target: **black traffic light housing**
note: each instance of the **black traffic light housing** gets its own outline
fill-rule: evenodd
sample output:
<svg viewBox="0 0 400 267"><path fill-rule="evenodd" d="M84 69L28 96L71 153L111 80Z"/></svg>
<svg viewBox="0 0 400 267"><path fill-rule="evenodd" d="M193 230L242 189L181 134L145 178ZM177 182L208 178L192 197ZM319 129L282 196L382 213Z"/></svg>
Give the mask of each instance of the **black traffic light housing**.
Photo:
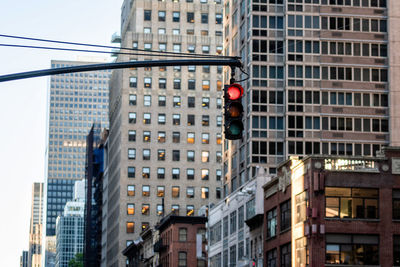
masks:
<svg viewBox="0 0 400 267"><path fill-rule="evenodd" d="M242 120L244 110L241 101L242 97L244 93L243 87L239 84L235 83L233 83L224 86L224 130L225 138L229 140L237 140L242 138L242 133L244 128Z"/></svg>

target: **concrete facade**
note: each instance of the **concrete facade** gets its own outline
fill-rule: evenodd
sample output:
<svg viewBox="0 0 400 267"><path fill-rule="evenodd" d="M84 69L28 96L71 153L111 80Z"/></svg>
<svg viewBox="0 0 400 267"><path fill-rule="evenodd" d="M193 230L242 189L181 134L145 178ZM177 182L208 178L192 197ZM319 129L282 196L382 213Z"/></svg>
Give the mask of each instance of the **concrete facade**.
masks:
<svg viewBox="0 0 400 267"><path fill-rule="evenodd" d="M400 205L399 194L400 190L399 161L400 151L398 147L388 147L377 158L337 157L324 157L313 156L300 160L292 159L281 165L278 172L278 177L265 186L265 219L266 223L264 227L267 237L264 250L265 266L273 266L273 264L281 264L280 266L329 266L346 265L399 266L400 260L398 255L400 228ZM279 208L287 201L291 201L290 217L292 226L283 233L280 229L282 212ZM290 181L289 191L282 192L278 185L283 180ZM293 263L285 265L281 261L286 259Z"/></svg>
<svg viewBox="0 0 400 267"><path fill-rule="evenodd" d="M121 252L133 241L139 238L141 232L155 225L162 217L172 212L178 215L198 215L201 207L217 201L222 192L221 179L222 143L221 130L222 121L221 110L222 68L212 67L177 67L127 69L115 71L111 79L110 102L110 131L108 143L109 149L108 155L106 204L107 212L106 224L107 246L103 261L104 266L124 266L126 261ZM122 6L121 34L121 47L181 53L194 53L208 55L216 55L222 51L222 5L213 1L206 2L198 0L191 2L155 1L146 0L134 1L126 0ZM169 57L145 56L146 52L141 50L139 54L119 55L117 62L125 61L159 59L174 59L173 55Z"/></svg>
<svg viewBox="0 0 400 267"><path fill-rule="evenodd" d="M43 218L44 192L43 187L44 187L43 183L35 183L32 185L31 216L29 236L28 265L30 267L42 267L42 239L43 231L42 233L43 222Z"/></svg>

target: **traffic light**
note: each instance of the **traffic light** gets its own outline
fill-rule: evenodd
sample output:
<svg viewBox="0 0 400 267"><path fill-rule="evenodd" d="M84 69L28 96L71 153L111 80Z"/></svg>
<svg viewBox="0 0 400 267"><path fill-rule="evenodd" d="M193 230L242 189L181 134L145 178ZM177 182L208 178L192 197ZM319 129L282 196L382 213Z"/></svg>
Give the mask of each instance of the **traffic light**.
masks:
<svg viewBox="0 0 400 267"><path fill-rule="evenodd" d="M243 106L241 102L242 97L244 92L243 88L240 84L235 83L224 86L224 99L225 103L224 108L224 130L225 138L229 140L236 140L242 138L242 132L244 128L242 120L243 112Z"/></svg>

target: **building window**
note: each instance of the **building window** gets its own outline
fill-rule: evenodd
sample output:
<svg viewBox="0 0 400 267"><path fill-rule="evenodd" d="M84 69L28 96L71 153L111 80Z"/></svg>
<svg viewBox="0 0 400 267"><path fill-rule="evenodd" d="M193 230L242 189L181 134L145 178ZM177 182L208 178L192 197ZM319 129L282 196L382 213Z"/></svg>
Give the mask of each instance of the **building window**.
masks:
<svg viewBox="0 0 400 267"><path fill-rule="evenodd" d="M195 194L194 189L194 187L187 187L187 195L186 193L187 198L194 198Z"/></svg>
<svg viewBox="0 0 400 267"><path fill-rule="evenodd" d="M195 115L191 114L188 114L187 117L187 125L190 126L196 125L195 124Z"/></svg>
<svg viewBox="0 0 400 267"><path fill-rule="evenodd" d="M144 10L144 21L151 21L151 10Z"/></svg>
<svg viewBox="0 0 400 267"><path fill-rule="evenodd" d="M146 231L149 227L149 223L147 222L142 222L142 232Z"/></svg>
<svg viewBox="0 0 400 267"><path fill-rule="evenodd" d="M171 212L175 215L179 215L179 205L172 205L171 208Z"/></svg>
<svg viewBox="0 0 400 267"><path fill-rule="evenodd" d="M136 88L137 86L137 77L130 77L129 82L129 86L132 88Z"/></svg>
<svg viewBox="0 0 400 267"><path fill-rule="evenodd" d="M356 235L334 234L336 235L327 234L325 238L326 242L326 264L356 265L379 265L379 236L375 235Z"/></svg>
<svg viewBox="0 0 400 267"><path fill-rule="evenodd" d="M280 250L281 266L284 267L291 267L291 243L289 243L282 246L281 246Z"/></svg>
<svg viewBox="0 0 400 267"><path fill-rule="evenodd" d="M150 213L150 204L142 204L142 215L149 215Z"/></svg>
<svg viewBox="0 0 400 267"><path fill-rule="evenodd" d="M158 114L158 124L163 125L166 123L166 115L164 114Z"/></svg>
<svg viewBox="0 0 400 267"><path fill-rule="evenodd" d="M395 235L393 238L393 257L394 255L393 263L394 261L394 266L400 266L400 235Z"/></svg>
<svg viewBox="0 0 400 267"><path fill-rule="evenodd" d="M147 179L151 178L150 177L150 168L148 167L143 167L142 170L142 178Z"/></svg>
<svg viewBox="0 0 400 267"><path fill-rule="evenodd" d="M188 82L188 90L195 90L196 82L197 81L193 79L189 79ZM190 70L189 71L190 73Z"/></svg>
<svg viewBox="0 0 400 267"><path fill-rule="evenodd" d="M172 178L175 179L180 179L180 169L178 168L172 168Z"/></svg>
<svg viewBox="0 0 400 267"><path fill-rule="evenodd" d="M128 169L128 178L135 178L135 167L129 166Z"/></svg>
<svg viewBox="0 0 400 267"><path fill-rule="evenodd" d="M134 215L135 211L135 205L131 203L128 203L127 206L127 214L130 215Z"/></svg>
<svg viewBox="0 0 400 267"><path fill-rule="evenodd" d="M190 162L194 162L195 160L195 152L193 150L189 150L188 152L187 150L187 161Z"/></svg>
<svg viewBox="0 0 400 267"><path fill-rule="evenodd" d="M222 152L221 151L217 151L216 154L216 161L217 163L221 163L222 161Z"/></svg>
<svg viewBox="0 0 400 267"><path fill-rule="evenodd" d="M181 44L173 44L173 52L178 53L182 52L181 51ZM173 88L176 89L180 89L180 80L181 79L177 79L177 81L179 80L179 88ZM174 87L175 85L175 80L174 82Z"/></svg>
<svg viewBox="0 0 400 267"><path fill-rule="evenodd" d="M394 189L392 193L393 195L393 219L398 220L400 220L400 190L396 190Z"/></svg>
<svg viewBox="0 0 400 267"><path fill-rule="evenodd" d="M150 77L145 77L144 80L144 87L147 88L151 88L152 86L152 78Z"/></svg>
<svg viewBox="0 0 400 267"><path fill-rule="evenodd" d="M172 120L173 125L180 125L180 114L173 114L173 122Z"/></svg>
<svg viewBox="0 0 400 267"><path fill-rule="evenodd" d="M335 218L369 219L378 219L378 203L379 193L378 189L356 188L348 188L330 187L326 187L325 192L326 205L326 209L325 216L329 218L331 217Z"/></svg>
<svg viewBox="0 0 400 267"><path fill-rule="evenodd" d="M180 90L181 88L181 79L174 79L173 84L173 88L176 89Z"/></svg>
<svg viewBox="0 0 400 267"><path fill-rule="evenodd" d="M181 97L179 96L174 96L173 99L173 107L180 107L181 105Z"/></svg>
<svg viewBox="0 0 400 267"><path fill-rule="evenodd" d="M202 90L207 91L211 90L210 89L210 81L208 80L203 80L202 83Z"/></svg>
<svg viewBox="0 0 400 267"><path fill-rule="evenodd" d="M146 107L152 106L151 105L151 95L144 95L143 101L143 105Z"/></svg>
<svg viewBox="0 0 400 267"><path fill-rule="evenodd" d="M185 252L179 252L178 255L178 267L187 267L187 253Z"/></svg>
<svg viewBox="0 0 400 267"><path fill-rule="evenodd" d="M171 194L173 198L179 198L180 194L180 187L178 186L172 186L172 190Z"/></svg>
<svg viewBox="0 0 400 267"><path fill-rule="evenodd" d="M237 224L237 213L238 212L234 211L230 213L230 234L232 234L236 232Z"/></svg>
<svg viewBox="0 0 400 267"><path fill-rule="evenodd" d="M163 22L165 21L166 12L164 11L159 11L158 14L158 21Z"/></svg>
<svg viewBox="0 0 400 267"><path fill-rule="evenodd" d="M136 131L134 130L130 130L128 133L128 140L132 142L136 141Z"/></svg>
<svg viewBox="0 0 400 267"><path fill-rule="evenodd" d="M202 115L202 126L209 126L209 115Z"/></svg>
<svg viewBox="0 0 400 267"><path fill-rule="evenodd" d="M280 231L283 231L287 229L291 228L291 201L289 200L280 205L281 218L280 227Z"/></svg>
<svg viewBox="0 0 400 267"><path fill-rule="evenodd" d="M175 161L180 161L180 151L178 150L173 150L172 153L173 151L172 156L173 154L172 160Z"/></svg>
<svg viewBox="0 0 400 267"><path fill-rule="evenodd" d="M157 136L158 143L165 143L166 139L166 133L163 131L159 131L158 134L158 138Z"/></svg>
<svg viewBox="0 0 400 267"><path fill-rule="evenodd" d="M134 222L127 222L126 225L126 232L129 233L134 233Z"/></svg>
<svg viewBox="0 0 400 267"><path fill-rule="evenodd" d="M142 196L146 196L146 197L150 196L150 186L146 185L143 185L142 188Z"/></svg>
<svg viewBox="0 0 400 267"><path fill-rule="evenodd" d="M190 23L194 23L194 13L192 12L187 12L187 22Z"/></svg>
<svg viewBox="0 0 400 267"><path fill-rule="evenodd" d="M144 160L150 160L150 153L151 155L150 149L143 149L143 155L142 153L143 159Z"/></svg>
<svg viewBox="0 0 400 267"><path fill-rule="evenodd" d="M202 133L202 144L209 144L209 142L210 134L208 133Z"/></svg>
<svg viewBox="0 0 400 267"><path fill-rule="evenodd" d="M180 132L173 132L172 135L173 143L180 143Z"/></svg>
<svg viewBox="0 0 400 267"><path fill-rule="evenodd" d="M188 107L191 108L195 108L195 97L188 97Z"/></svg>
<svg viewBox="0 0 400 267"><path fill-rule="evenodd" d="M157 186L157 197L164 197L165 193L165 186Z"/></svg>
<svg viewBox="0 0 400 267"><path fill-rule="evenodd" d="M201 198L204 199L208 199L209 197L209 188L207 187L202 187L201 190Z"/></svg>
<svg viewBox="0 0 400 267"><path fill-rule="evenodd" d="M277 232L277 209L275 208L267 212L267 239L270 238L275 237Z"/></svg>
<svg viewBox="0 0 400 267"><path fill-rule="evenodd" d="M202 100L202 107L208 109L210 104L210 98L207 97L203 97Z"/></svg>
<svg viewBox="0 0 400 267"><path fill-rule="evenodd" d="M179 22L180 20L180 12L173 12L172 21L175 22Z"/></svg>
<svg viewBox="0 0 400 267"><path fill-rule="evenodd" d="M209 54L210 50L210 46L206 45L203 45L202 48L202 53L205 54Z"/></svg>
<svg viewBox="0 0 400 267"><path fill-rule="evenodd" d="M191 132L187 133L187 143L190 144L194 144L195 142L195 133Z"/></svg>
<svg viewBox="0 0 400 267"><path fill-rule="evenodd" d="M129 119L129 123L133 124L136 123L136 113L134 112L130 112L128 115Z"/></svg>
<svg viewBox="0 0 400 267"><path fill-rule="evenodd" d="M166 43L159 43L159 51L165 52L167 47ZM166 87L162 88L165 89L165 88ZM161 90L161 87L160 88Z"/></svg>
<svg viewBox="0 0 400 267"><path fill-rule="evenodd" d="M237 261L236 250L236 245L234 245L230 247L229 252L229 256L230 266L236 266Z"/></svg>
<svg viewBox="0 0 400 267"><path fill-rule="evenodd" d="M160 179L164 179L165 177L165 168L158 168L157 171L157 178Z"/></svg>
<svg viewBox="0 0 400 267"><path fill-rule="evenodd" d="M151 132L149 131L143 131L143 142L150 142L151 140Z"/></svg>
<svg viewBox="0 0 400 267"><path fill-rule="evenodd" d="M158 160L161 161L165 161L165 149L158 149Z"/></svg>
<svg viewBox="0 0 400 267"><path fill-rule="evenodd" d="M277 249L272 249L267 252L267 267L276 267L277 265Z"/></svg>
<svg viewBox="0 0 400 267"><path fill-rule="evenodd" d="M218 169L216 171L216 180L219 181L221 180L222 176L222 170Z"/></svg>
<svg viewBox="0 0 400 267"><path fill-rule="evenodd" d="M166 89L166 79L164 78L159 78L159 89Z"/></svg>
<svg viewBox="0 0 400 267"><path fill-rule="evenodd" d="M201 159L201 161L204 163L209 162L209 151L202 151L201 156L202 154Z"/></svg>
<svg viewBox="0 0 400 267"><path fill-rule="evenodd" d="M204 180L209 180L209 170L207 169L201 169L201 179Z"/></svg>
<svg viewBox="0 0 400 267"><path fill-rule="evenodd" d="M151 124L151 113L144 113L143 116L143 123L146 124Z"/></svg>
<svg viewBox="0 0 400 267"><path fill-rule="evenodd" d="M137 96L134 94L130 94L129 97L129 105L131 106L135 106L137 103Z"/></svg>
<svg viewBox="0 0 400 267"><path fill-rule="evenodd" d="M215 14L216 24L222 24L223 18L222 13L217 13Z"/></svg>
<svg viewBox="0 0 400 267"><path fill-rule="evenodd" d="M163 205L161 204L157 204L156 209L157 216L162 216L164 212L163 211Z"/></svg>
<svg viewBox="0 0 400 267"><path fill-rule="evenodd" d="M195 170L191 168L189 169L187 169L187 179L189 180L193 180L195 175Z"/></svg>
<svg viewBox="0 0 400 267"><path fill-rule="evenodd" d="M128 185L127 188L127 195L130 196L135 196L135 186L133 185Z"/></svg>
<svg viewBox="0 0 400 267"><path fill-rule="evenodd" d="M135 159L136 157L136 149L128 149L128 159Z"/></svg>
<svg viewBox="0 0 400 267"><path fill-rule="evenodd" d="M192 205L187 205L186 210L186 216L194 216L194 206Z"/></svg>

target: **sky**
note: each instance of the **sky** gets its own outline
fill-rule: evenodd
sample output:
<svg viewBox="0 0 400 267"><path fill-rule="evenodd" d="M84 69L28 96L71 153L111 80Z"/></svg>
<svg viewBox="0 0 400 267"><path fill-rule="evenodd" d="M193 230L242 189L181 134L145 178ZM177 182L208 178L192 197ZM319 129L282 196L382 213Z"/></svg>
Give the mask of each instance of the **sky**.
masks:
<svg viewBox="0 0 400 267"><path fill-rule="evenodd" d="M47 105L47 93L49 81L49 77L42 77L0 83L0 177L1 181L0 192L0 208L1 212L0 233L3 242L0 242L0 266L19 266L19 258L23 250L28 250L32 183L45 181L45 164ZM104 45L111 45L110 41L113 33L120 31L120 12L123 0L0 0L0 34ZM76 60L78 56L98 56L98 54L40 50L6 47L0 46L0 75L26 71L50 68L50 60ZM0 44L49 45L45 43L29 42L0 37Z"/></svg>

